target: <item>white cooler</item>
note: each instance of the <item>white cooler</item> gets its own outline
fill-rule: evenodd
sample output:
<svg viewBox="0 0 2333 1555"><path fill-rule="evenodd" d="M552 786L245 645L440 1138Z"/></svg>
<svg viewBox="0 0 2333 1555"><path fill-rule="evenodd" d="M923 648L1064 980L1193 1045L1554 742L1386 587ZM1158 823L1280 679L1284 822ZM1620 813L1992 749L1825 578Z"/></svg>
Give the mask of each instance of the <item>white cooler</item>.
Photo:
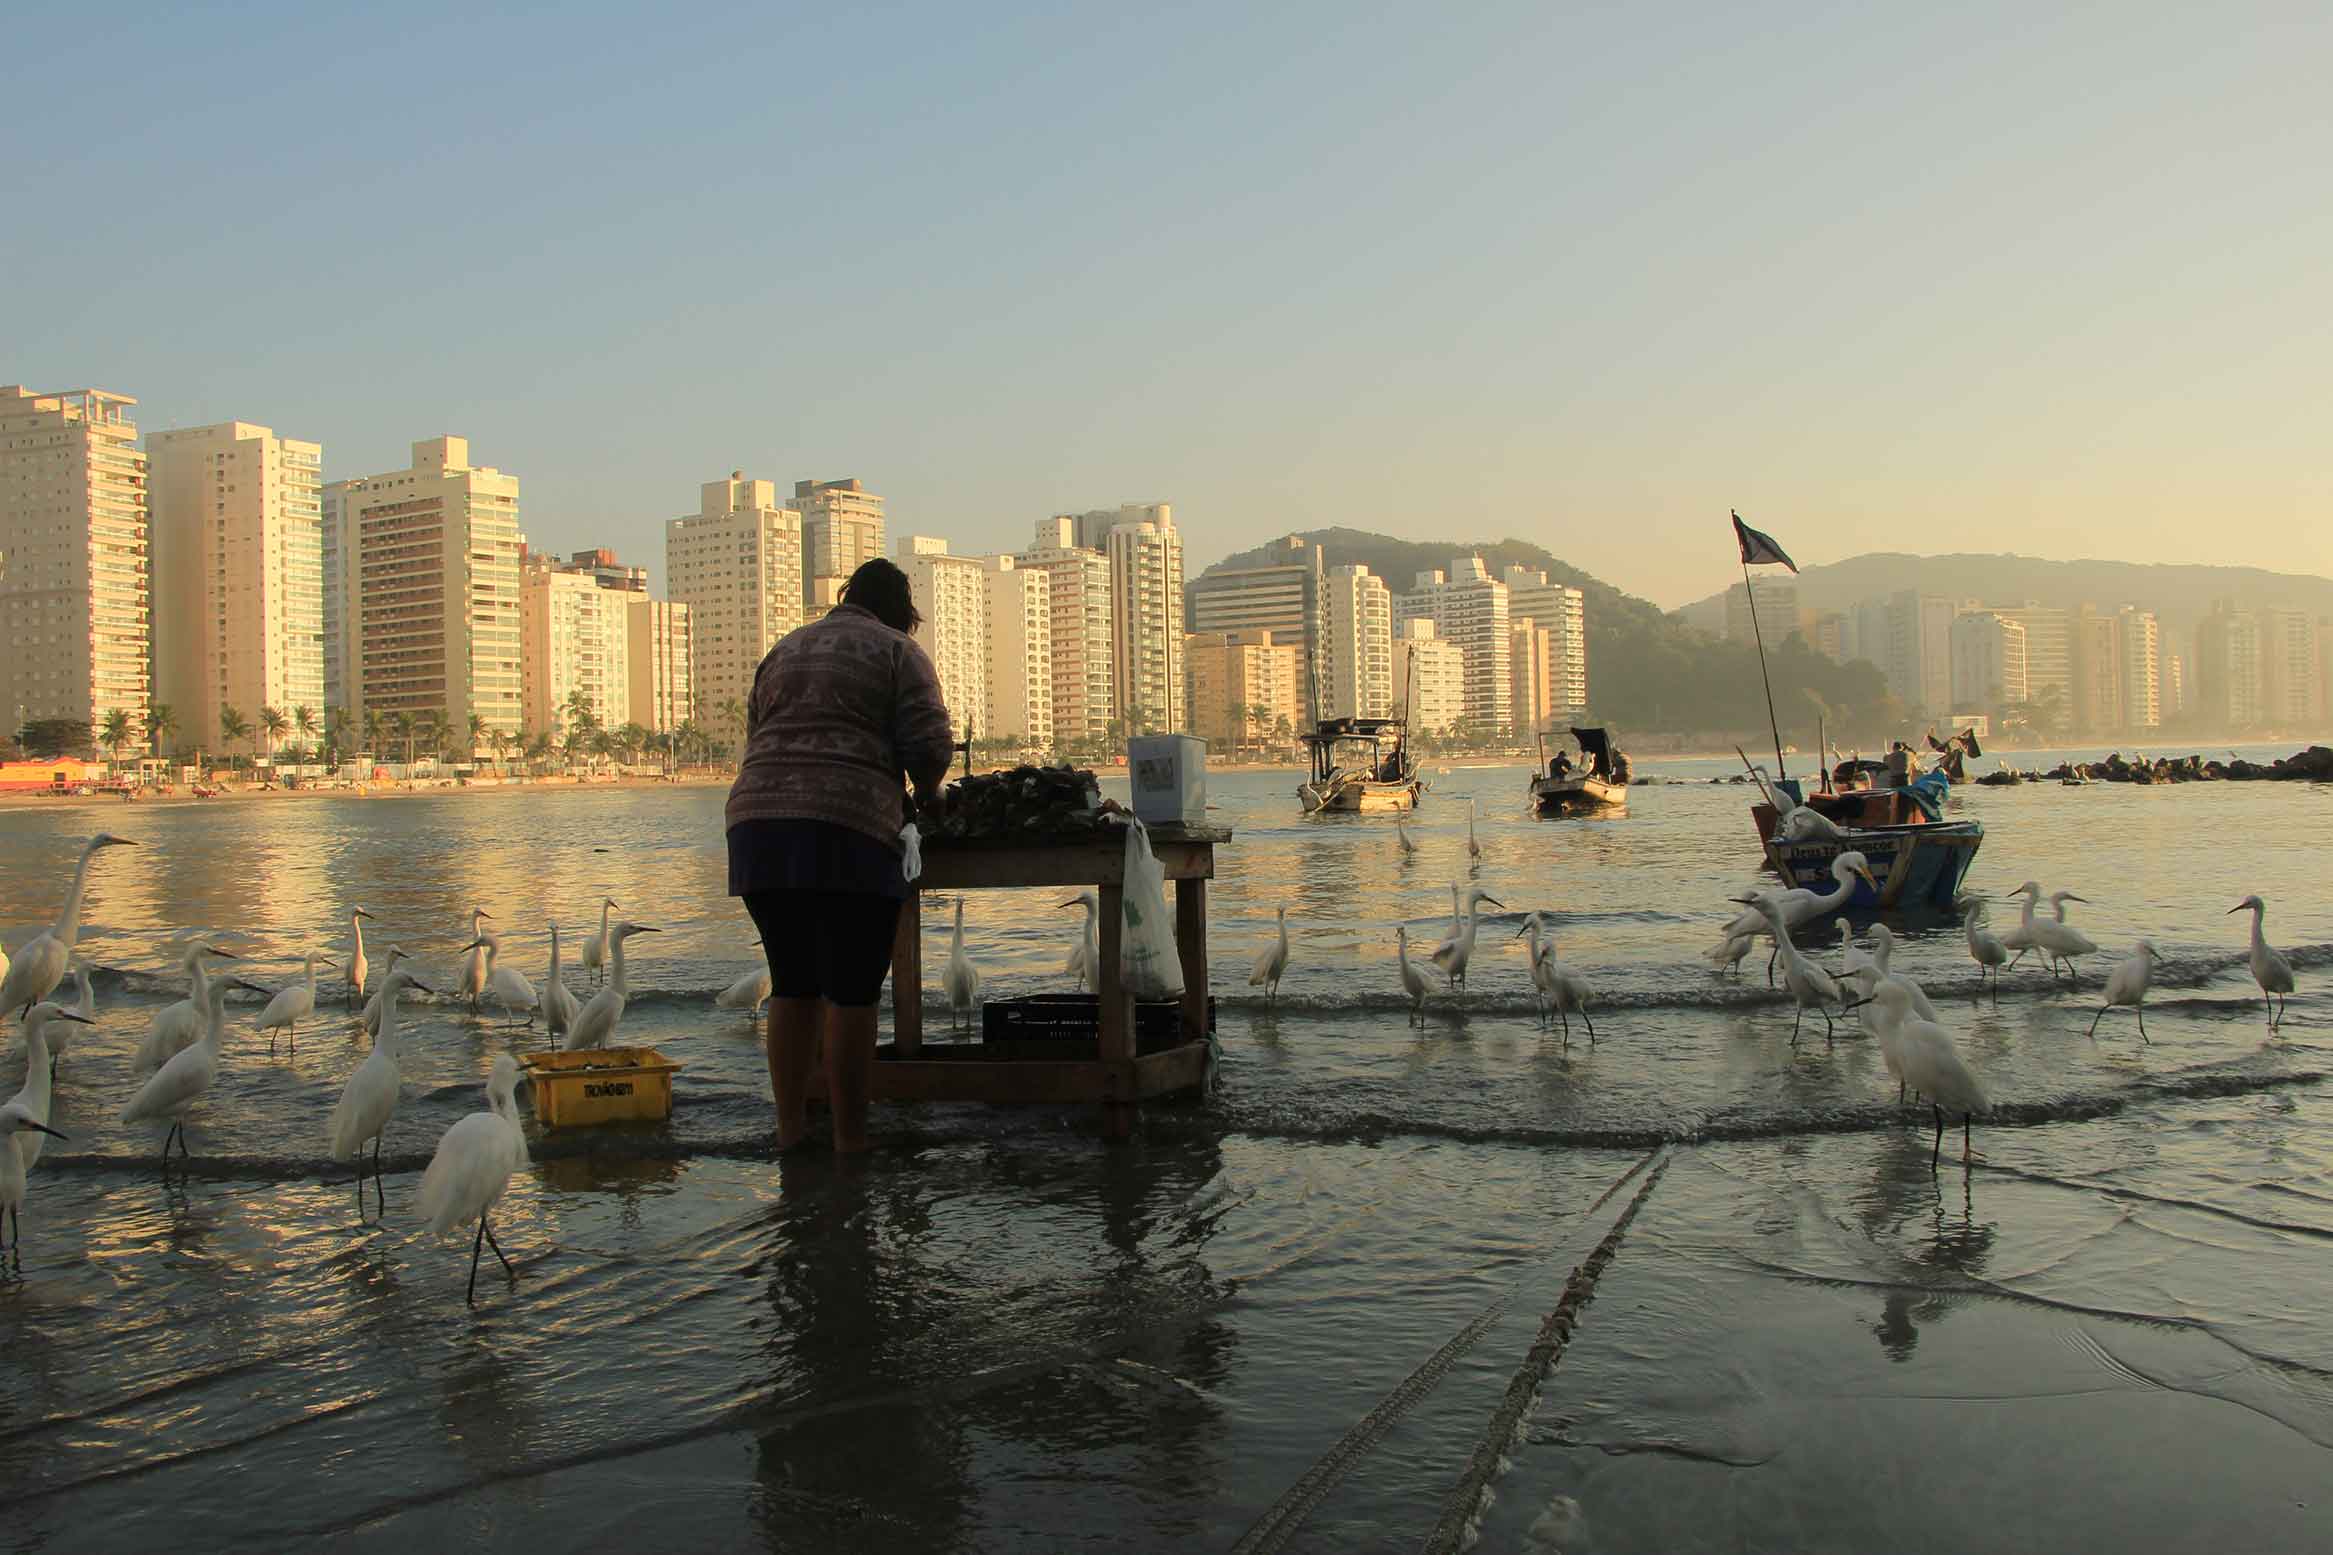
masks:
<svg viewBox="0 0 2333 1555"><path fill-rule="evenodd" d="M1132 810L1147 825L1176 825L1196 827L1206 823L1205 742L1198 737L1176 734L1132 738L1126 748Z"/></svg>

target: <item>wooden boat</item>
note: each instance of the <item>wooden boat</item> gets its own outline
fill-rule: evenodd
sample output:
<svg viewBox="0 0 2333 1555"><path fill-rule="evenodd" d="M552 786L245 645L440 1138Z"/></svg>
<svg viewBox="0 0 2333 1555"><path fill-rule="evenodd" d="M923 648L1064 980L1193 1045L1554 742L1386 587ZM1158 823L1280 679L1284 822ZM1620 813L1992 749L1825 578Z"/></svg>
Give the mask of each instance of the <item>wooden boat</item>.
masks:
<svg viewBox="0 0 2333 1555"><path fill-rule="evenodd" d="M1880 887L1876 892L1858 880L1849 906L1869 908L1949 906L1957 895L1984 837L1983 823L1973 820L1947 822L1928 818L1908 789L1869 787L1803 796L1795 780L1773 780L1771 786L1832 824L1819 833L1800 837L1779 836L1775 806L1763 800L1752 808L1767 864L1791 886L1830 890L1832 861L1843 851L1861 851Z"/></svg>
<svg viewBox="0 0 2333 1555"><path fill-rule="evenodd" d="M1541 770L1536 770L1527 790L1539 816L1625 815L1627 800L1627 758L1615 750L1605 729L1573 726L1571 732L1581 748L1583 763L1574 766L1559 754L1552 762L1546 756L1544 735L1538 739Z"/></svg>
<svg viewBox="0 0 2333 1555"><path fill-rule="evenodd" d="M1343 718L1322 721L1303 738L1311 757L1312 780L1298 786L1297 793L1306 813L1382 813L1415 810L1423 784L1406 746L1406 724L1397 719Z"/></svg>

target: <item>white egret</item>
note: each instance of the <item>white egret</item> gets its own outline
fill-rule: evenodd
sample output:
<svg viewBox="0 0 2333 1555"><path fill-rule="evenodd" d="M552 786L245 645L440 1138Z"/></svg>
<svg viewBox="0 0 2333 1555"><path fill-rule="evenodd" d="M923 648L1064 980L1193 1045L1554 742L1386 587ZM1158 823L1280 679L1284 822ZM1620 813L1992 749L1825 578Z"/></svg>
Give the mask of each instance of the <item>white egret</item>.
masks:
<svg viewBox="0 0 2333 1555"><path fill-rule="evenodd" d="M164 1007L153 1017L148 1032L133 1055L132 1069L135 1076L155 1073L171 1058L193 1045L201 1036L204 1026L209 974L204 964L205 960L233 961L242 958L199 942L188 947L181 959L180 968L188 977L189 997Z"/></svg>
<svg viewBox="0 0 2333 1555"><path fill-rule="evenodd" d="M1769 983L1773 981L1781 940L1798 927L1844 909L1851 899L1858 879L1880 890L1863 853L1852 850L1837 854L1830 867L1835 886L1825 893L1802 887L1759 893L1759 899L1772 899L1779 911L1783 932L1775 936L1763 908L1754 908L1735 917L1722 932L1728 939L1748 935L1770 934L1776 941L1777 949L1769 964ZM1736 897L1738 903L1752 898Z"/></svg>
<svg viewBox="0 0 2333 1555"><path fill-rule="evenodd" d="M368 1000L359 1018L361 1027L367 1036L377 1036L383 1001L378 988ZM395 972L400 961L413 958L399 946L393 943L389 946L384 967L384 975Z"/></svg>
<svg viewBox="0 0 2333 1555"><path fill-rule="evenodd" d="M1893 972L1891 964L1895 940L1892 930L1885 923L1875 923L1871 929L1873 947L1869 957L1882 978L1903 986L1908 993L1915 1019L1938 1023L1940 1018L1928 997L1918 983L1906 975Z"/></svg>
<svg viewBox="0 0 2333 1555"><path fill-rule="evenodd" d="M458 995L466 1000L473 1014L480 1013L480 1001L487 988L489 950L482 924L493 921L491 914L474 907L471 917L471 939L465 947L465 957L457 989Z"/></svg>
<svg viewBox="0 0 2333 1555"><path fill-rule="evenodd" d="M508 1024L517 1025L517 1011L527 1011L527 1023L531 1025L539 1001L535 988L516 968L502 965L499 961L501 943L499 935L487 934L480 937L468 950L485 955L483 994L502 1007Z"/></svg>
<svg viewBox="0 0 2333 1555"><path fill-rule="evenodd" d="M1826 1019L1826 1041L1831 1039L1834 1025L1828 1005L1843 1003L1839 984L1826 969L1800 952L1789 936L1781 893L1768 893L1734 898L1738 902L1753 907L1767 919L1781 965L1782 981L1796 1004L1792 1042L1796 1046L1806 1008L1816 1008Z"/></svg>
<svg viewBox="0 0 2333 1555"><path fill-rule="evenodd" d="M255 1029L270 1034L270 1056L274 1056L276 1044L275 1032L280 1029L289 1033L292 1051L296 1051L296 1030L298 1020L314 1016L318 997L316 970L319 964L337 967L337 963L311 952L306 955L304 980L288 985L274 994L260 1016Z"/></svg>
<svg viewBox="0 0 2333 1555"><path fill-rule="evenodd" d="M605 977L611 943L610 912L619 908L612 898L603 898L601 905L602 917L597 935L586 938L583 943L581 959L583 967L595 985Z"/></svg>
<svg viewBox="0 0 2333 1555"><path fill-rule="evenodd" d="M1267 1009L1275 1006L1277 985L1288 967L1291 947L1286 924L1287 907L1283 904L1277 908L1277 937L1258 954L1249 979L1250 986L1267 986Z"/></svg>
<svg viewBox="0 0 2333 1555"><path fill-rule="evenodd" d="M1859 996L1844 1007L1854 1011L1863 1027L1873 1036L1888 1074L1897 1080L1899 1106L1905 1099L1906 1079L1897 1027L1889 1024L1875 1014L1875 994L1883 982L1876 966L1865 956L1842 980L1843 986L1854 988Z"/></svg>
<svg viewBox="0 0 2333 1555"><path fill-rule="evenodd" d="M1397 926L1397 964L1403 989L1410 1002L1410 1024L1422 1024L1424 1000L1428 991L1428 983L1409 958L1406 926Z"/></svg>
<svg viewBox="0 0 2333 1555"><path fill-rule="evenodd" d="M1397 813L1396 822L1397 839L1401 853L1414 854L1417 850L1417 844L1407 831L1404 817Z"/></svg>
<svg viewBox="0 0 2333 1555"><path fill-rule="evenodd" d="M12 1012L20 1012L47 998L63 981L71 964L90 867L97 852L110 846L137 846L132 840L100 832L84 846L60 915L51 927L19 949L0 981L0 1020Z"/></svg>
<svg viewBox="0 0 2333 1555"><path fill-rule="evenodd" d="M1097 931L1099 901L1097 891L1089 889L1068 900L1058 903L1057 907L1081 906L1085 912L1080 938L1074 943L1064 966L1064 973L1077 978L1081 988L1098 992L1100 965Z"/></svg>
<svg viewBox="0 0 2333 1555"><path fill-rule="evenodd" d="M2132 1007L2137 1015L2139 1031L2143 1042L2151 1043L2144 1030L2143 1002L2151 984L2152 967L2162 959L2150 940L2142 939L2131 956L2116 967L2108 976L2104 990L2105 1002L2095 1016L2088 1034L2094 1041L2097 1027L2104 1014L2118 1006Z"/></svg>
<svg viewBox="0 0 2333 1555"><path fill-rule="evenodd" d="M773 980L765 958L756 968L739 978L715 997L716 1007L728 1009L747 1009L758 1031L762 1005L770 999L773 988ZM751 942L756 947L763 946L763 941L757 938Z"/></svg>
<svg viewBox="0 0 2333 1555"><path fill-rule="evenodd" d="M416 1211L427 1223L427 1233L442 1238L471 1219L478 1221L466 1299L474 1300L476 1275L482 1244L492 1244L508 1275L515 1279L515 1270L492 1237L486 1215L506 1191L511 1174L528 1161L528 1150L514 1095L519 1081L518 1066L508 1053L496 1055L487 1085L488 1111L468 1114L446 1129L423 1176L416 1198Z"/></svg>
<svg viewBox="0 0 2333 1555"><path fill-rule="evenodd" d="M1721 975L1728 971L1738 973L1740 964L1754 947L1754 935L1729 935L1700 954Z"/></svg>
<svg viewBox="0 0 2333 1555"><path fill-rule="evenodd" d="M397 1002L406 987L429 991L409 974L391 970L381 984L382 1011L373 1050L351 1075L327 1123L327 1141L331 1159L341 1164L356 1162L357 1205L362 1219L362 1184L366 1176L360 1153L367 1139L374 1143L372 1170L380 1211L385 1214L385 1194L382 1188L380 1154L382 1137L401 1097L400 1042L397 1027Z"/></svg>
<svg viewBox="0 0 2333 1555"><path fill-rule="evenodd" d="M966 954L963 929L964 901L960 895L955 906L949 957L942 978L943 990L949 1002L952 1021L960 1021L968 1032L972 1027L979 1007L982 976ZM766 966L763 973L765 993L769 983Z"/></svg>
<svg viewBox="0 0 2333 1555"><path fill-rule="evenodd" d="M1932 1167L1940 1160L1941 1140L1948 1112L1959 1114L1964 1128L1964 1163L1971 1158L1969 1131L1971 1117L1988 1113L1991 1105L1980 1081L1961 1056L1949 1032L1942 1025L1915 1017L1909 992L1898 982L1880 981L1874 995L1881 1029L1892 1033L1900 1057L1903 1079L1932 1106L1937 1124L1932 1150Z"/></svg>
<svg viewBox="0 0 2333 1555"><path fill-rule="evenodd" d="M1478 887L1468 887L1464 893L1461 907L1462 925L1453 936L1436 947L1429 958L1445 976L1452 990L1464 982L1479 928L1479 906L1483 901L1502 908L1504 904Z"/></svg>
<svg viewBox="0 0 2333 1555"><path fill-rule="evenodd" d="M198 1040L169 1058L142 1086L119 1115L122 1123L168 1118L172 1125L163 1142L163 1163L166 1170L171 1142L175 1139L184 1155L192 1156L184 1137L184 1114L207 1095L217 1078L225 1027L225 1001L231 979L201 977L205 1029Z"/></svg>
<svg viewBox="0 0 2333 1555"><path fill-rule="evenodd" d="M2095 954L2100 947L2066 921L2066 903L2087 901L2071 891L2058 891L2047 898L2055 912L2055 921L2042 921L2035 925L2035 943L2046 953L2064 962L2069 979L2078 982L2078 972L2073 963L2073 957Z"/></svg>
<svg viewBox="0 0 2333 1555"><path fill-rule="evenodd" d="M547 1034L553 1037L562 1036L571 1026L580 1009L579 1002L563 982L561 935L559 926L555 921L550 924L551 948L547 974L540 998Z"/></svg>
<svg viewBox="0 0 2333 1555"><path fill-rule="evenodd" d="M1467 847L1470 859L1479 864L1482 854L1476 835L1476 822L1478 807L1478 801L1470 797L1467 827Z"/></svg>
<svg viewBox="0 0 2333 1555"><path fill-rule="evenodd" d="M2041 896L2040 888L2037 882L2029 880L2007 895L2005 899L2024 898L2019 923L2001 935L2002 944L2015 953L2009 965L2012 970L2027 952L2038 947L2036 909Z"/></svg>
<svg viewBox="0 0 2333 1555"><path fill-rule="evenodd" d="M582 1007L563 1044L565 1050L605 1048L609 1045L628 1002L628 984L624 943L635 934L662 932L655 928L626 921L618 924L611 932L609 944L610 970L607 985Z"/></svg>
<svg viewBox="0 0 2333 1555"><path fill-rule="evenodd" d="M1528 916L1520 933L1528 936L1528 953L1535 996L1553 1008L1561 1021L1565 1044L1568 1048L1568 1011L1573 1008L1580 1009L1593 1045L1596 1038L1592 1020L1585 1008L1593 993L1585 980L1561 964L1556 944L1551 935L1543 938L1541 914L1534 912Z"/></svg>
<svg viewBox="0 0 2333 1555"><path fill-rule="evenodd" d="M52 1023L93 1024L86 1016L44 1000L26 1012L24 1022L27 1056L25 1083L7 1104L19 1107L35 1122L46 1126L52 1111L54 1040L64 1033L50 1030ZM35 1165L44 1142L41 1132L35 1131L18 1137L15 1148L22 1156L22 1166L27 1172Z"/></svg>
<svg viewBox="0 0 2333 1555"><path fill-rule="evenodd" d="M0 1106L0 1211L4 1211L13 1233L12 1241L2 1245L12 1248L21 1260L21 1209L28 1195L27 1173L20 1152L29 1141L44 1136L67 1140L65 1136L30 1114L22 1105L13 1102Z"/></svg>
<svg viewBox="0 0 2333 1555"><path fill-rule="evenodd" d="M2248 897L2231 910L2231 914L2248 910L2253 913L2248 966L2263 994L2264 1007L2274 998L2274 1008L2269 1024L2272 1031L2279 1030L2288 998L2295 988L2295 975L2289 960L2268 944L2264 932L2265 902L2256 894Z"/></svg>
<svg viewBox="0 0 2333 1555"><path fill-rule="evenodd" d="M352 947L345 971L346 1003L349 1008L355 1008L365 999L370 967L364 939L363 923L374 916L359 905L351 912Z"/></svg>
<svg viewBox="0 0 2333 1555"><path fill-rule="evenodd" d="M71 1026L75 1024L96 1025L96 1010L90 970L86 962L76 959L72 968L77 992L75 1002L62 1010L73 1018L65 1025L51 1029L47 1034L48 1064L53 1079L57 1063L71 1043Z"/></svg>
<svg viewBox="0 0 2333 1555"><path fill-rule="evenodd" d="M1980 991L1990 979L1994 1003L1998 1003L1998 977L2000 970L2009 960L2009 951L2004 941L1986 926L1990 905L1981 897L1964 894L1956 899L1964 911L1967 944L1970 956L1980 966Z"/></svg>

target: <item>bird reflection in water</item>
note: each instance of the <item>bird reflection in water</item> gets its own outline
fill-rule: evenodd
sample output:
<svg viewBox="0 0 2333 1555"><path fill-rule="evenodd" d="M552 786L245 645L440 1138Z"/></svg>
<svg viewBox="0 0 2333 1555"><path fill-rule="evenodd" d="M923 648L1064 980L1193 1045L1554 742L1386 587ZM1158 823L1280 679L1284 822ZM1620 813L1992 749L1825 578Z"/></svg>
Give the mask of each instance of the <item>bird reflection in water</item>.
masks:
<svg viewBox="0 0 2333 1555"><path fill-rule="evenodd" d="M1941 1320L1966 1293L1961 1287L1981 1279L1999 1230L1994 1223L1975 1220L1972 1177L1964 1172L1954 1186L1930 1173L1925 1143L1910 1134L1891 1137L1881 1151L1861 1219L1864 1230L1884 1250L1891 1242L1898 1267L1872 1332L1891 1361L1910 1361L1917 1346L1920 1326Z"/></svg>

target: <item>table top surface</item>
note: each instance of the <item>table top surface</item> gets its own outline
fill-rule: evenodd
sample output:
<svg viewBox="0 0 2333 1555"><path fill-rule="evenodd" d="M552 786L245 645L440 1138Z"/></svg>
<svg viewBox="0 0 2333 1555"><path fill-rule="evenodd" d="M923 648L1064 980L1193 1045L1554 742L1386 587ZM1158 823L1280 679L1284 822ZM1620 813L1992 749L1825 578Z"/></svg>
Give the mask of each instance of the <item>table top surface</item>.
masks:
<svg viewBox="0 0 2333 1555"><path fill-rule="evenodd" d="M924 837L920 847L925 854L966 852L1122 850L1126 841L1123 827L1105 826L1089 834L1015 835L964 837ZM1209 846L1229 841L1234 833L1229 826L1147 826L1153 844L1196 844Z"/></svg>

